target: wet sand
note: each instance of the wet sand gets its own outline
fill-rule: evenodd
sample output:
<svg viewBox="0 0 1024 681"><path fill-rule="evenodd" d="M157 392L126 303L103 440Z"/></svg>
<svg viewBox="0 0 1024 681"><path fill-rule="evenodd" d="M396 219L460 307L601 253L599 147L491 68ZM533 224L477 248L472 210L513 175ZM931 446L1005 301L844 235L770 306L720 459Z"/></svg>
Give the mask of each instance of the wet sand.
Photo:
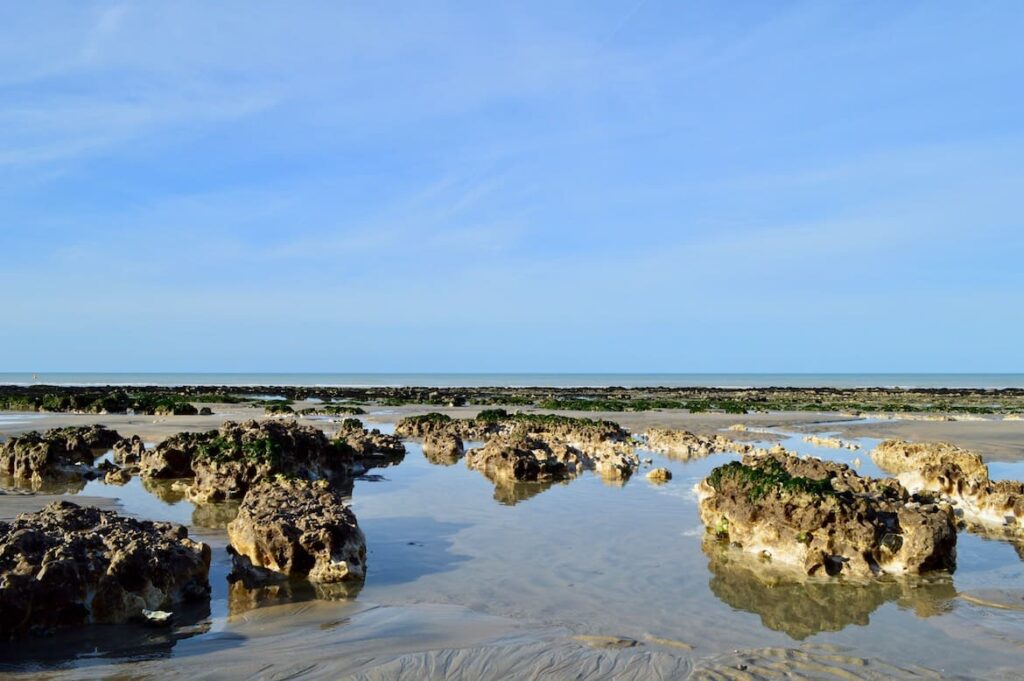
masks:
<svg viewBox="0 0 1024 681"><path fill-rule="evenodd" d="M98 627L75 650L107 650L101 654L62 655L65 638L46 639L0 650L0 676L14 678L467 678L656 678L767 679L786 674L808 678L1020 678L1024 662L1024 548L961 532L958 572L926 582L843 584L828 581L792 586L762 579L764 569L726 560L703 544L692 484L733 455L721 454L688 463L645 452L676 475L667 485L651 485L640 475L622 485L611 485L593 473L559 484L496 485L460 461L450 466L433 465L412 441L405 461L357 479L351 502L368 541L368 581L354 600L324 601L303 593L253 594L227 589L226 517L137 484L115 489L96 481L66 498L81 502L104 495L122 496L122 512L189 523L191 536L212 544L214 597L201 629L152 633L149 645L134 644L131 662L111 641L120 630ZM849 461L859 457L861 473L876 474L867 452L877 440L861 435L862 451L825 450L802 441L801 433L890 426L876 423L833 424L836 414L587 413L578 415L614 419L636 432L655 424L711 432L739 423L774 432L792 450ZM260 411L231 405L212 417L43 416L23 423L0 425L5 433L73 424L101 423L152 442L177 431L213 429L221 420L256 417ZM412 406L380 409L362 418L387 430L402 416L431 410ZM46 503L50 496L0 495L0 516ZM978 422L912 422L925 433L971 425ZM776 439L760 432L729 432L736 437ZM443 409L456 416L473 415L475 408ZM331 431L331 420L309 421ZM1007 463L1012 475L1024 469Z"/></svg>

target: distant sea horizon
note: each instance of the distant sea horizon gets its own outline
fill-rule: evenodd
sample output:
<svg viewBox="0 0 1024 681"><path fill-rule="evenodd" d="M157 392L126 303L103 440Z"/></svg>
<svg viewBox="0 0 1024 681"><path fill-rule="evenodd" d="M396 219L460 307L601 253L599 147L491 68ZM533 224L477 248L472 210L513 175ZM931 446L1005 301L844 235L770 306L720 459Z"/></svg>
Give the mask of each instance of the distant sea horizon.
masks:
<svg viewBox="0 0 1024 681"><path fill-rule="evenodd" d="M541 387L564 388L587 387L676 387L758 388L773 387L809 388L814 387L855 388L861 387L908 388L968 388L983 389L1024 388L1024 373L385 373L381 373L168 372L0 372L0 385L109 386L193 386L200 385L246 387L257 386L346 387Z"/></svg>

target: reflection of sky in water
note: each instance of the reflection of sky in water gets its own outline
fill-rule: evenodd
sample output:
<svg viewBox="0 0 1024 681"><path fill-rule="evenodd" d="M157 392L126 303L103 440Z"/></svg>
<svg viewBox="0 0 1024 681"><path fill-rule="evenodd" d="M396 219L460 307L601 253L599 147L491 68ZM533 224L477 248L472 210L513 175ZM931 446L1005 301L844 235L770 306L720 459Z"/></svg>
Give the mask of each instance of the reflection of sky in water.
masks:
<svg viewBox="0 0 1024 681"><path fill-rule="evenodd" d="M846 646L854 653L931 666L935 659L949 660L950 645L958 652L945 671L973 675L980 664L1008 664L1024 641L1024 614L969 604L955 598L954 590L983 589L1019 590L1024 582L1024 564L1011 544L959 533L958 569L951 580L920 589L889 584L859 588L826 582L807 587L764 584L761 576L707 551L692 487L715 467L739 457L727 453L687 462L651 452L638 452L673 471L674 479L666 485L651 485L644 477L647 467L623 485L608 484L590 472L566 483L524 491L503 489L461 462L446 466L429 463L417 442L407 442L408 454L400 465L377 469L356 480L352 502L368 544L368 578L358 599L386 605L421 603L455 604L540 625L556 625L577 633L622 635L642 640L648 634L692 643L703 656L745 647L786 646L797 640ZM193 523L193 505L183 499L171 504L148 492L137 478L121 488L92 480L82 494L118 497L128 513L148 518ZM860 451L819 447L803 441L804 433L780 433L788 450L852 464L861 475L882 475L869 456L877 440L859 439ZM228 567L224 531L192 530L192 534L215 545L212 575L214 630L229 631L226 574ZM993 465L993 475L1020 474L1020 465ZM367 423L383 432L394 432L394 424ZM195 645L209 634L178 644L178 648ZM808 601L793 601L804 593Z"/></svg>

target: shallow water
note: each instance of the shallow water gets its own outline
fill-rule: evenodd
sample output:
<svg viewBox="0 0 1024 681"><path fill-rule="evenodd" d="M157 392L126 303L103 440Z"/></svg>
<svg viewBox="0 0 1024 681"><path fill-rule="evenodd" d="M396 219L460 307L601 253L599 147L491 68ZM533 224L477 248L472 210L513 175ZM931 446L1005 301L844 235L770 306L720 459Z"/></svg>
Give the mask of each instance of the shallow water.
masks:
<svg viewBox="0 0 1024 681"><path fill-rule="evenodd" d="M462 676L468 678L586 670L580 677L718 676L741 665L766 674L803 670L804 675L912 676L930 669L949 676L1017 678L1024 663L1024 553L1012 544L960 532L956 573L914 580L889 579L860 585L825 579L802 584L705 539L692 487L713 468L737 457L726 453L684 463L649 451L640 454L673 471L673 481L653 486L640 474L620 485L588 473L566 483L497 485L462 462L442 466L427 461L417 443L408 442L408 455L400 465L372 471L355 482L351 501L368 543L368 577L354 600L314 601L315 592L299 586L256 592L228 588L225 525L233 509L229 506L197 509L167 485L145 488L137 478L121 488L89 481L82 494L119 497L127 513L190 524L192 534L214 546L211 612L177 638L164 635L146 661L118 667L102 656L124 657L125 648L91 639L91 655L42 656L30 649L0 650L4 663L35 658L36 669L56 666L160 675L211 660L226 660L259 640L260 644L245 655L285 655L265 662L280 665L291 655L309 656L309 676L364 675L369 678ZM861 475L882 475L868 454L877 441L862 439L860 451L818 447L802 441L804 433L780 433L787 449L853 464ZM578 635L633 640L624 647L600 648ZM1022 465L993 465L993 476L1024 477ZM290 639L306 631L304 643ZM272 622L292 623L278 631Z"/></svg>

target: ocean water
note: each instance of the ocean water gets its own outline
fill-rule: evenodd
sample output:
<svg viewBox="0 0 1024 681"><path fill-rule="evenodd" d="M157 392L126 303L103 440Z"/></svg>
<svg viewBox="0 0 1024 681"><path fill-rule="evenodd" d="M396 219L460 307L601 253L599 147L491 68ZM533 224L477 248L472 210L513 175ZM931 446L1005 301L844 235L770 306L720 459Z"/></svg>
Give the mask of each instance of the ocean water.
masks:
<svg viewBox="0 0 1024 681"><path fill-rule="evenodd" d="M0 384L32 385L37 384L89 386L118 385L146 385L169 386L209 385L248 386L260 385L355 387L380 386L485 387L727 387L825 387L848 388L857 387L954 388L1024 388L1024 373L174 373L0 372Z"/></svg>

